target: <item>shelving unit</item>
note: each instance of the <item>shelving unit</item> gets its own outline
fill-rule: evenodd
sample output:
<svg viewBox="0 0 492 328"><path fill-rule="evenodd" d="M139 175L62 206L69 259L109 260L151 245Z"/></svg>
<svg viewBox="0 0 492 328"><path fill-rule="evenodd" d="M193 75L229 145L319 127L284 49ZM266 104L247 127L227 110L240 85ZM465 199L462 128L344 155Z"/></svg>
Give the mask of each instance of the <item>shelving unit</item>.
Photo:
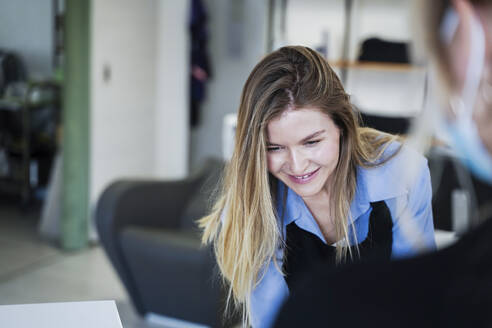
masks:
<svg viewBox="0 0 492 328"><path fill-rule="evenodd" d="M405 72L414 71L425 71L425 67L411 64L399 63L373 62L349 61L330 61L329 64L334 68L342 68L364 70L387 71Z"/></svg>
<svg viewBox="0 0 492 328"><path fill-rule="evenodd" d="M50 161L54 155L57 147L56 129L50 134L36 134L33 125L33 116L40 114L40 110L51 107L53 118L53 124L59 123L60 97L60 87L56 82L48 81L41 82L30 82L23 98L6 98L0 99L0 111L2 118L10 124L3 126L0 132L0 149L6 156L7 173L0 176L0 191L20 196L21 202L24 206L30 201L33 189L46 181L39 181L40 164L38 160L45 160ZM42 97L43 94L49 94L49 97Z"/></svg>
<svg viewBox="0 0 492 328"><path fill-rule="evenodd" d="M410 39L410 29L405 23L408 16L409 3L402 0L342 0L334 1L312 0L271 0L271 11L270 16L273 21L269 30L269 44L273 45L272 50L286 44L299 44L323 50L330 64L339 76L346 90L352 97L353 103L365 114L393 117L412 117L418 115L424 103L426 71L425 67L407 63L373 62L363 62L357 61L360 44L369 37L377 37L401 42Z"/></svg>

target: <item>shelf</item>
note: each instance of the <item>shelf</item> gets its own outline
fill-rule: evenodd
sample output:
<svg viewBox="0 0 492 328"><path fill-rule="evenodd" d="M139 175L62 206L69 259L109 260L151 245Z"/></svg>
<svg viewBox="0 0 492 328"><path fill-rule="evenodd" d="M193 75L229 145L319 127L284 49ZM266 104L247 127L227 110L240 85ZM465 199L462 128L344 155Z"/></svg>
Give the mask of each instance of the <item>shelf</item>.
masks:
<svg viewBox="0 0 492 328"><path fill-rule="evenodd" d="M343 61L330 61L329 64L334 68L343 68L365 70L393 71L420 71L425 70L425 66L419 66L411 64L401 63L376 62L359 62L349 61L351 62Z"/></svg>
<svg viewBox="0 0 492 328"><path fill-rule="evenodd" d="M0 98L0 111L2 111L21 112L23 104L21 100L22 99L12 98Z"/></svg>

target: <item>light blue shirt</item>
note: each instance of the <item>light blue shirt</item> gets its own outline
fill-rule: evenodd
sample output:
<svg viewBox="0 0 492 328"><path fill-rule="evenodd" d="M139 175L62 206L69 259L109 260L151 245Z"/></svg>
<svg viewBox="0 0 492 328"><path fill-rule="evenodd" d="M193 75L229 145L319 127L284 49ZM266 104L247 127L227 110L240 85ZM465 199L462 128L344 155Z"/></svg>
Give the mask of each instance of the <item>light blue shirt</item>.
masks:
<svg viewBox="0 0 492 328"><path fill-rule="evenodd" d="M357 187L350 209L358 243L364 241L367 236L371 209L370 202L384 201L389 208L393 222L393 231L392 258L400 258L414 255L423 250L432 250L436 248L434 234L431 202L432 196L431 181L426 159L415 151L407 147L403 146L398 154L383 165L372 168L365 168L359 167L357 171ZM271 327L277 313L289 293L287 285L282 275L271 260L264 268L264 275L253 291L251 298L251 319L253 328ZM314 234L326 243L319 227L301 197L288 188L285 212L283 225L284 233L287 225L293 221L299 227ZM279 180L278 201L278 215L282 218L282 199L286 186ZM276 255L278 266L282 267L283 250L279 249ZM386 151L384 156L391 153L398 147L399 143L393 143Z"/></svg>

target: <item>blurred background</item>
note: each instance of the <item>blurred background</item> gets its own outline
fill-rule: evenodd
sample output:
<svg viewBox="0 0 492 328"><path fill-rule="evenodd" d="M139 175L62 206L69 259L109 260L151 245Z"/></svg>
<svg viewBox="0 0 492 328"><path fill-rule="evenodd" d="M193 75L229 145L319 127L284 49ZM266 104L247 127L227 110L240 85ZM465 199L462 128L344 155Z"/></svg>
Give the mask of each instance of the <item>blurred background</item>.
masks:
<svg viewBox="0 0 492 328"><path fill-rule="evenodd" d="M207 251L199 247L193 221L205 213L210 189L204 188L231 153L236 114L242 87L255 64L268 52L287 44L305 45L316 49L327 58L341 78L356 107L362 112L365 124L390 132L404 134L424 105L427 71L423 63L411 61L411 1L402 0L5 0L0 0L0 262L0 304L10 304L115 299L125 327L170 326L181 323L188 328L192 322L210 326L229 325L218 319L223 299L218 283L211 284L214 267ZM453 239L456 231L467 230L473 202L480 202L466 191L477 182L459 180L454 161L430 160L434 184L436 228L449 232L442 245ZM450 186L438 187L443 175Z"/></svg>

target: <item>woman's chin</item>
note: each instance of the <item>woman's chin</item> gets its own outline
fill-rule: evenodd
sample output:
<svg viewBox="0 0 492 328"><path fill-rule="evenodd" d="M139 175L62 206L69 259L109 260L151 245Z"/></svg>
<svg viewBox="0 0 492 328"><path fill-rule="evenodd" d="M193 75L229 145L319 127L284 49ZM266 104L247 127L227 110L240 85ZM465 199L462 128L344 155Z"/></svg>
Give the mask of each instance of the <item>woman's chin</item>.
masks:
<svg viewBox="0 0 492 328"><path fill-rule="evenodd" d="M313 185L293 186L289 186L294 192L302 198L311 198L317 196L315 195L319 195L322 190L322 186L317 186Z"/></svg>

